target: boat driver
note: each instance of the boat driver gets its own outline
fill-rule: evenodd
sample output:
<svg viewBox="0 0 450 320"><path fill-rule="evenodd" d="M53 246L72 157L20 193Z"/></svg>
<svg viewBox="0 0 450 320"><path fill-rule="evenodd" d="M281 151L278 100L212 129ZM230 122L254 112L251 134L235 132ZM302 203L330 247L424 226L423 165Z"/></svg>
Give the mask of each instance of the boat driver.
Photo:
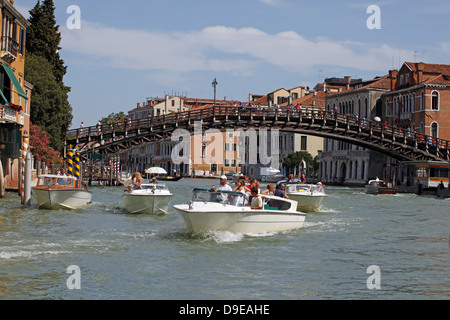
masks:
<svg viewBox="0 0 450 320"><path fill-rule="evenodd" d="M227 177L224 175L223 174L220 178L220 183L217 185L212 187L211 190L218 191L232 191L232 187L227 184ZM226 194L220 194L221 198L220 200L225 201L226 201L228 197L227 196Z"/></svg>

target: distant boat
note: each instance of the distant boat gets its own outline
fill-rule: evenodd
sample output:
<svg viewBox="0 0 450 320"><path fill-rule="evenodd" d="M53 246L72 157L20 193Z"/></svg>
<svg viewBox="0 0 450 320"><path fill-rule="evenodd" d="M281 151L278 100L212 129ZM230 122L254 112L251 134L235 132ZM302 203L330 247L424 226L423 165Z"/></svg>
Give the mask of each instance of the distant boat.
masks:
<svg viewBox="0 0 450 320"><path fill-rule="evenodd" d="M298 202L297 210L298 209L304 212L312 212L320 210L324 200L327 196L322 186L312 184L296 183L289 183L289 182L285 185L286 187L285 191L289 198Z"/></svg>
<svg viewBox="0 0 450 320"><path fill-rule="evenodd" d="M174 176L166 176L164 177L157 177L157 180L164 181L177 181L181 179L182 177L183 176L178 176L172 177Z"/></svg>
<svg viewBox="0 0 450 320"><path fill-rule="evenodd" d="M260 168L260 180L263 182L270 182L275 183L285 178L284 174L282 174L280 170L271 167L267 168L264 167Z"/></svg>
<svg viewBox="0 0 450 320"><path fill-rule="evenodd" d="M51 210L66 209L75 209L82 208L91 203L92 193L85 188L81 187L81 181L75 177L52 175L43 175L38 177L38 180L36 186L32 188L38 202L39 209L47 209Z"/></svg>
<svg viewBox="0 0 450 320"><path fill-rule="evenodd" d="M381 180L370 180L366 186L365 185L366 191L366 193L371 194L396 194L398 189L394 187L392 182L388 182Z"/></svg>

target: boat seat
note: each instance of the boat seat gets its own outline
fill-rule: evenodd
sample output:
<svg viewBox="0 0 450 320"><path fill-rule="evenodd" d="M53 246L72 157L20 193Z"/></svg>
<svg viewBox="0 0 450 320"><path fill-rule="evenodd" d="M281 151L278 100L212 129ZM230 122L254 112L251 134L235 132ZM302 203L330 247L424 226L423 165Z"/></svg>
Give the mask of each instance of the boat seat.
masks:
<svg viewBox="0 0 450 320"><path fill-rule="evenodd" d="M265 210L278 210L278 207L272 207L268 204L267 203L264 207Z"/></svg>

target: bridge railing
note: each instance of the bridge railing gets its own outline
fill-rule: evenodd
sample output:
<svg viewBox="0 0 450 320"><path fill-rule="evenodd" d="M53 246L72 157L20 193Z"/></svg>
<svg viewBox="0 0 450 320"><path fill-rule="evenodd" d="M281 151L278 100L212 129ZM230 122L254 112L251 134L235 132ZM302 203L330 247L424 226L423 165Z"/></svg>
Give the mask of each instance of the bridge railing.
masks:
<svg viewBox="0 0 450 320"><path fill-rule="evenodd" d="M183 123L191 124L195 121L204 120L210 118L220 117L221 121L235 119L250 119L271 121L300 122L308 121L312 123L321 121L321 123L332 123L336 126L358 131L362 133L368 133L374 137L389 139L395 141L428 151L438 152L445 149L448 155L450 141L425 135L415 131L410 131L378 121L366 119L358 116L338 113L333 110L326 110L322 107L304 106L298 109L286 107L276 108L267 108L232 106L216 106L189 110L184 112L172 113L140 119L126 121L122 123L110 123L82 128L73 129L68 131L66 139L69 143L77 143L81 141L97 141L106 137L115 140L150 131L154 128L172 128L176 125Z"/></svg>

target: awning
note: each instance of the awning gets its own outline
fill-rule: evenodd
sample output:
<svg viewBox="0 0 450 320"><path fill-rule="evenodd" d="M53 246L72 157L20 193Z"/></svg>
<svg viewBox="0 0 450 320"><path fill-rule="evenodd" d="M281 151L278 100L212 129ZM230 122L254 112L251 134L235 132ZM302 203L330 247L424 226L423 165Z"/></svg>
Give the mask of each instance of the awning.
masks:
<svg viewBox="0 0 450 320"><path fill-rule="evenodd" d="M25 92L19 83L19 82L16 77L13 70L6 65L2 61L2 64L5 70L13 84L16 89L19 96L27 100L28 100L28 98Z"/></svg>
<svg viewBox="0 0 450 320"><path fill-rule="evenodd" d="M8 101L1 90L0 91L0 95L4 100L6 105L9 105L9 102Z"/></svg>

